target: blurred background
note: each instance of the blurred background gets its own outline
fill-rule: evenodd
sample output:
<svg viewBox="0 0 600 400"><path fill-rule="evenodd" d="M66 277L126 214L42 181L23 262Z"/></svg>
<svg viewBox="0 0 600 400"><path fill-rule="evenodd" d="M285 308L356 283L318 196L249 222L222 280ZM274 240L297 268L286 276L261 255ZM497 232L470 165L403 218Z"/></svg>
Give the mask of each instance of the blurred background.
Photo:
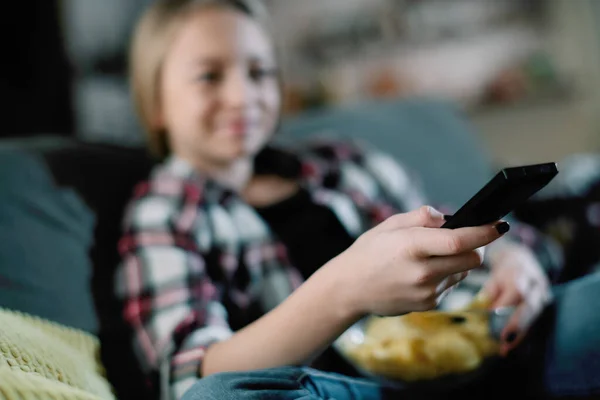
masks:
<svg viewBox="0 0 600 400"><path fill-rule="evenodd" d="M561 162L559 176L545 189L546 195L517 209L514 216L554 238L564 252L564 270L548 271L553 283L565 282L600 269L600 25L600 0L267 0L285 81L285 116L282 126L290 138L302 138L330 130L374 144L405 164L425 191L429 204L449 206L443 211L451 213L481 187L498 167L549 161ZM148 176L153 164L142 147L144 137L133 111L128 89L127 54L132 29L140 14L154 0L31 0L13 2L0 27L5 37L0 89L5 98L0 150L0 305L99 334L109 378L122 399L152 398L139 395L148 389L131 348L129 327L123 325L121 300L114 298L114 274L120 259L116 244L122 234L123 211L135 184ZM547 260L558 260L560 251L547 249Z"/></svg>
<svg viewBox="0 0 600 400"><path fill-rule="evenodd" d="M566 155L600 150L600 0L268 0L286 83L286 115L291 116L314 110L350 107L368 99L391 101L408 97L433 97L452 102L463 110L496 163L509 164L563 159ZM14 4L18 17L5 24L7 49L0 86L8 101L2 136L18 136L51 133L97 141L124 144L139 144L143 140L129 101L126 71L127 46L133 24L149 0L33 0Z"/></svg>

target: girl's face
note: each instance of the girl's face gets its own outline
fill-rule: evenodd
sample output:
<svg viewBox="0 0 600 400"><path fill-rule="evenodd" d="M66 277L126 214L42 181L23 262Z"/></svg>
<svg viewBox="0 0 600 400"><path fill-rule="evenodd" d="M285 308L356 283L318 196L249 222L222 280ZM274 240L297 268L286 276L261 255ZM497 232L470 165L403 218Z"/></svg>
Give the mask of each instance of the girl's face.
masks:
<svg viewBox="0 0 600 400"><path fill-rule="evenodd" d="M176 35L166 56L161 74L157 123L168 132L171 151L194 165L206 168L226 167L238 160L254 156L271 137L279 116L281 99L275 59L272 45L266 33L255 20L236 11L223 8L210 8L197 11L187 17Z"/></svg>

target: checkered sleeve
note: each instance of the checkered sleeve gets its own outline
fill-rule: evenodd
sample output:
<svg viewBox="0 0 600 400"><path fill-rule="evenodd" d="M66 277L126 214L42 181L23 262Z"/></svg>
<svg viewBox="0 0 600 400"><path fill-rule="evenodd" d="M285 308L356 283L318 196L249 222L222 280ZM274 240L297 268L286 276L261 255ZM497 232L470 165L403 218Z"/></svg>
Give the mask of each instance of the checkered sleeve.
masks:
<svg viewBox="0 0 600 400"><path fill-rule="evenodd" d="M309 141L309 150L318 156L319 163L326 165L318 165L317 168L325 169L338 174L339 187L347 193L355 204L365 206L368 210L368 226L373 227L394 214L411 211L418 208L424 204L425 199L418 176L388 154L375 148L367 142L355 138L342 140L329 137L321 137Z"/></svg>
<svg viewBox="0 0 600 400"><path fill-rule="evenodd" d="M139 186L126 215L124 234L118 246L123 260L116 275L116 290L124 303L123 316L134 332L133 343L141 365L164 398L168 399L179 398L199 377L201 363L206 350L213 343L228 338L231 334L224 306L220 302L221 294L207 274L205 261L199 248L203 213L198 205L201 195L197 189L163 182L153 182Z"/></svg>
<svg viewBox="0 0 600 400"><path fill-rule="evenodd" d="M375 180L380 188L385 199L393 205L397 212L405 212L414 210L425 204L426 200L419 181L416 176L403 165L387 153L373 149L368 149L363 153L362 162L366 170Z"/></svg>

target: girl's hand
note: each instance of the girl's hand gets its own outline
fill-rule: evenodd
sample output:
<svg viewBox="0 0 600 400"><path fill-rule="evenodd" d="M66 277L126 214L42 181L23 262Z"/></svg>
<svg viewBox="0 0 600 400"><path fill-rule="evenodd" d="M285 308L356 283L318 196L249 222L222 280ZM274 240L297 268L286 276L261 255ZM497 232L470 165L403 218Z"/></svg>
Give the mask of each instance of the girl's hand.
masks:
<svg viewBox="0 0 600 400"><path fill-rule="evenodd" d="M335 275L349 307L358 317L371 313L379 315L398 315L415 311L423 311L435 308L447 290L465 278L469 270L479 267L483 260L482 252L477 250L502 236L509 229L506 222L478 227L461 228L456 230L440 229L444 222L443 215L433 208L425 206L413 212L395 215L376 227L362 235L350 248L328 265L335 269Z"/></svg>
<svg viewBox="0 0 600 400"><path fill-rule="evenodd" d="M483 292L491 301L491 307L516 306L515 312L503 330L501 337L502 342L501 353L505 355L522 341L529 328L552 298L549 281L539 263L530 249L523 245L509 242L503 243L498 242L496 250L492 247L489 251L489 262L493 272L490 279L484 287Z"/></svg>

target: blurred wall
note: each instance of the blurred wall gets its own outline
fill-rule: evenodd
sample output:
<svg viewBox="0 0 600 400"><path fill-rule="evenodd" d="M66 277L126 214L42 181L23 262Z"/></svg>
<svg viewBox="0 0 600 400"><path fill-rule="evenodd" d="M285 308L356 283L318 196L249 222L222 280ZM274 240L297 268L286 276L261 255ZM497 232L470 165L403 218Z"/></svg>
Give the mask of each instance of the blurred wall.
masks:
<svg viewBox="0 0 600 400"><path fill-rule="evenodd" d="M470 116L477 131L497 162L504 165L511 165L529 162L559 161L573 154L580 153L600 152L600 0L547 0L551 6L550 23L552 27L547 38L547 47L554 56L561 71L571 78L575 90L570 96L518 107L497 108Z"/></svg>
<svg viewBox="0 0 600 400"><path fill-rule="evenodd" d="M69 134L76 132L81 138L126 143L140 143L142 139L131 105L127 87L126 68L126 53L130 31L142 8L153 0L31 0L26 2L14 2L17 18L7 18L2 26L8 40L0 86L8 101L2 136L46 132ZM570 79L576 89L571 95L519 106L495 107L470 113L470 118L497 163L508 164L556 159L578 152L599 151L600 147L600 12L600 0L544 0L551 10L545 46L557 61L558 68ZM286 47L286 41L291 41L310 24L315 13L325 15L333 10L342 14L361 12L367 6L383 4L386 0L266 0L273 10L275 30L287 32L277 37L283 41L283 62L300 66L293 51ZM62 38L56 4L62 4Z"/></svg>

